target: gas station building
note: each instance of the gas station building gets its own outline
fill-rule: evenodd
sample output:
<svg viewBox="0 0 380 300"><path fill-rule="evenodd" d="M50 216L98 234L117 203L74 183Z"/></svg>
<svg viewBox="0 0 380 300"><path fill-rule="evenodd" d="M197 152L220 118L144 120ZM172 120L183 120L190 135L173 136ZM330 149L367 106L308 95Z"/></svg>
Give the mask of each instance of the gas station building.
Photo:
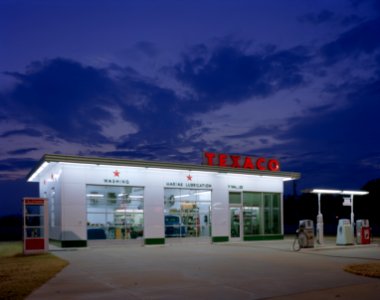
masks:
<svg viewBox="0 0 380 300"><path fill-rule="evenodd" d="M218 242L282 239L284 235L283 201L284 181L300 179L300 173L281 171L278 159L204 152L202 165L102 158L48 154L44 156L28 176L28 182L38 182L40 197L46 199L48 204L48 223L49 239L62 247L85 247L89 239L142 239L144 244L165 244L165 240L174 238Z"/></svg>

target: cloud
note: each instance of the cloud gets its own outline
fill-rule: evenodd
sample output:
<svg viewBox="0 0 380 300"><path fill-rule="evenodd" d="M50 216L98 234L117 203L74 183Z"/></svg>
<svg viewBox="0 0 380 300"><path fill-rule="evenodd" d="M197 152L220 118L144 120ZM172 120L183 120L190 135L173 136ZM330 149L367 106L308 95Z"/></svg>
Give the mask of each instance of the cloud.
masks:
<svg viewBox="0 0 380 300"><path fill-rule="evenodd" d="M244 139L251 138L255 136L273 135L274 133L279 131L280 130L279 126L276 125L272 126L259 126L242 133L241 134L229 135L224 136L225 138L230 139ZM265 140L265 143L267 143L267 140Z"/></svg>
<svg viewBox="0 0 380 300"><path fill-rule="evenodd" d="M305 84L304 78L302 72L302 66L307 63L310 59L305 48L301 47L297 47L286 50L275 51L271 50L264 53L259 53L253 54L243 50L239 44L224 43L211 50L204 45L199 45L183 55L181 62L175 66L175 74L178 80L191 87L199 99L191 104L198 107L200 111L205 111L217 108L226 103L239 103L246 100L251 97L263 98L281 90L293 88Z"/></svg>
<svg viewBox="0 0 380 300"><path fill-rule="evenodd" d="M370 118L359 122L355 129L343 125L355 122L368 113L372 118L377 105L370 106L370 101L377 92L368 89L377 87L374 80L335 83L334 88L322 91L329 100L309 107L304 99L297 104L297 111L302 106L304 113L285 120L284 106L289 105L283 97L296 97L292 92L297 89L307 89L316 58L307 47L297 47L282 49L267 47L254 52L250 43L235 43L230 41L211 46L203 44L189 49L171 70L174 76L190 93L177 93L174 88L165 86L153 78L149 78L129 67L124 67L114 64L102 69L85 66L75 61L59 58L31 64L25 73L7 73L19 82L9 93L0 95L5 104L0 110L10 119L18 120L24 127L33 129L6 130L0 136L5 138L29 136L50 138L56 141L56 145L62 145L57 139L73 145L79 154L136 159L199 162L199 151L212 148L218 151L235 151L239 147L246 153L259 151L285 157L285 162L292 162L291 169L312 171L309 166L295 160L294 156L306 153L320 153L309 157L307 161L320 159L322 153L325 157L324 166L336 160L339 154L346 159L353 159L339 147L353 147L343 139L350 135L367 148L370 136L362 134L370 124ZM245 108L245 125L239 118L244 112L235 112L232 127L229 119L221 115L213 114L218 120L217 126L212 126L214 119L208 117L217 109L227 113L238 105ZM17 148L4 150L11 155L28 155L37 148L19 144ZM253 101L257 104L271 103L279 113L275 117L270 112L271 108L262 111L258 106L252 106ZM344 97L346 107L335 109L334 99ZM321 49L325 49L349 35L349 30ZM253 123L254 114L249 113L251 108L256 107L255 115L262 114L266 117ZM117 130L119 134L107 135L105 127ZM358 101L363 98L369 110L361 108ZM318 97L307 92L305 96L313 99ZM16 165L21 165L23 161L15 161ZM8 161L3 161L4 170ZM361 155L365 155L358 145Z"/></svg>
<svg viewBox="0 0 380 300"><path fill-rule="evenodd" d="M7 74L17 79L19 83L7 94L0 96L4 99L5 107L2 108L11 112L8 117L26 124L37 124L45 126L54 132L56 136L69 141L93 144L106 142L107 138L100 134L100 122L108 122L113 118L106 108L114 103L109 100L114 97L115 89L105 70L82 66L79 62L59 58L51 60L32 63L24 74L7 72Z"/></svg>
<svg viewBox="0 0 380 300"><path fill-rule="evenodd" d="M373 10L378 13L380 13L380 2L377 0L350 0L350 4L356 9L357 9L363 6L367 6L372 10Z"/></svg>
<svg viewBox="0 0 380 300"><path fill-rule="evenodd" d="M335 19L335 15L334 12L327 10L322 10L321 12L317 13L309 13L299 17L298 20L299 22L304 23L310 23L314 25L320 25L318 24L329 22Z"/></svg>
<svg viewBox="0 0 380 300"><path fill-rule="evenodd" d="M366 20L364 18L359 16L355 14L351 14L351 15L346 16L341 20L341 24L344 26L348 26L355 25L364 21Z"/></svg>
<svg viewBox="0 0 380 300"><path fill-rule="evenodd" d="M313 184L314 181L329 187L338 182L344 182L348 188L359 188L367 180L378 177L378 153L376 149L380 149L380 140L376 138L380 135L380 128L378 124L378 118L380 91L380 78L372 78L368 80L363 80L354 85L346 83L336 87L331 97L338 95L346 95L346 106L336 110L313 110L305 111L304 117L293 118L288 120L289 124L287 130L277 130L276 139L288 141L280 145L276 145L266 150L275 153L287 154L284 160L284 167L290 166L309 176L303 179L303 184ZM363 182L357 183L358 178L362 178ZM372 165L367 162L372 161Z"/></svg>
<svg viewBox="0 0 380 300"><path fill-rule="evenodd" d="M154 57L158 55L159 51L155 44L152 43L147 41L141 41L137 43L136 42L135 48L142 53L149 57Z"/></svg>
<svg viewBox="0 0 380 300"><path fill-rule="evenodd" d="M120 102L122 119L137 125L138 129L136 133L133 133L120 140L117 145L117 149L132 148L141 147L166 144L165 148L168 150L180 143L180 136L190 127L192 122L188 116L192 115L193 111L184 111L182 106L183 100L178 97L173 90L161 87L147 80L141 79L137 80L132 78L127 74L123 77L119 77L119 81L127 95L124 101Z"/></svg>
<svg viewBox="0 0 380 300"><path fill-rule="evenodd" d="M156 159L160 156L153 153L145 152L141 152L135 149L132 149L128 150L115 151L101 152L91 152L90 155L103 157L120 158L137 159L142 160L154 160Z"/></svg>
<svg viewBox="0 0 380 300"><path fill-rule="evenodd" d="M329 65L334 64L341 60L351 57L356 58L362 54L372 54L380 48L380 39L376 38L376 37L380 36L380 18L377 18L361 23L357 26L343 33L335 40L325 45L321 49L321 54L326 64Z"/></svg>
<svg viewBox="0 0 380 300"><path fill-rule="evenodd" d="M37 137L41 137L43 134L39 131L34 129L28 128L29 129L13 130L7 131L0 135L1 138L4 138L14 136L26 136Z"/></svg>
<svg viewBox="0 0 380 300"><path fill-rule="evenodd" d="M191 88L194 93L178 95L174 89L162 86L153 79L145 77L130 67L122 67L114 64L102 69L86 66L72 60L58 58L30 64L25 72L10 72L6 73L19 81L12 90L0 95L5 105L1 110L8 118L19 122L24 126L37 128L36 129L8 130L1 137L19 136L23 135L36 136L96 147L105 143L114 147L116 151L105 151L104 155L137 157L151 152L153 157L172 155L179 158L185 157L178 148L203 148L206 142L201 138L203 125L196 116L227 104L241 103L252 97L263 98L282 90L293 88L305 84L301 68L310 60L305 48L300 47L284 50L278 50L274 47L268 47L261 53L252 54L248 52L246 47L249 43L238 43L224 42L213 48L202 45L192 48L174 68L174 75L184 85ZM143 41L137 46L147 54L154 55L154 45ZM105 128L116 128L121 134L107 135ZM189 135L195 126L201 130L195 139ZM9 153L20 154L24 151L9 149Z"/></svg>
<svg viewBox="0 0 380 300"><path fill-rule="evenodd" d="M283 134L285 138L296 137L304 142L307 147L313 147L323 142L327 146L332 150L335 144L353 144L349 147L354 147L361 152L376 146L380 147L380 142L370 137L380 134L380 128L377 123L378 107L378 100L380 96L380 79L372 81L364 82L349 91L346 98L347 102L346 106L338 110L329 111L327 110L310 110L307 114L307 118L300 117L292 119L293 125L293 129ZM344 84L339 87L343 91L351 88ZM341 148L344 152L344 147Z"/></svg>
<svg viewBox="0 0 380 300"><path fill-rule="evenodd" d="M30 158L10 158L6 159L0 160L0 171L5 171L9 172L23 170L31 170L36 164L37 160Z"/></svg>
<svg viewBox="0 0 380 300"><path fill-rule="evenodd" d="M11 91L0 96L5 104L1 109L10 121L18 122L24 126L32 126L39 129L6 130L0 137L7 138L14 136L26 136L39 137L44 136L54 141L58 139L67 142L93 146L104 144L112 145L118 150L103 153L106 155L127 155L135 157L137 152L142 158L146 153L169 154L173 148L183 143L183 136L193 122L191 118L195 110L183 106L184 99L180 99L173 90L160 86L152 80L141 75L133 69L112 65L106 69L100 69L86 66L74 61L59 58L31 64L25 73L7 73L19 81ZM121 133L112 136L104 135L106 131L101 129L114 127ZM14 154L21 154L24 150L7 150ZM128 152L130 148L135 149L135 153ZM132 126L133 130L124 126Z"/></svg>
<svg viewBox="0 0 380 300"><path fill-rule="evenodd" d="M27 154L33 151L38 150L40 149L37 148L26 148L22 149L19 149L11 151L6 152L10 155L22 155Z"/></svg>

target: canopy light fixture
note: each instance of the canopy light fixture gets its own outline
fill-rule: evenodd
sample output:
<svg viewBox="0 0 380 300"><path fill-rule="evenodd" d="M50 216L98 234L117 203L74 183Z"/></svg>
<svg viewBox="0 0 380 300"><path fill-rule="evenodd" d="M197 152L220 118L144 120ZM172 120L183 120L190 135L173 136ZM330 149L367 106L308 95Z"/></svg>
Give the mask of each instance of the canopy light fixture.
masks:
<svg viewBox="0 0 380 300"><path fill-rule="evenodd" d="M341 190L325 189L313 189L309 191L310 193L323 194L341 194Z"/></svg>
<svg viewBox="0 0 380 300"><path fill-rule="evenodd" d="M353 195L366 195L370 193L367 191L348 191L344 190L340 193L342 194Z"/></svg>
<svg viewBox="0 0 380 300"><path fill-rule="evenodd" d="M86 194L87 197L101 198L105 196L103 194L91 193L90 194Z"/></svg>
<svg viewBox="0 0 380 300"><path fill-rule="evenodd" d="M306 190L304 191L308 193L323 194L334 194L351 195L366 195L370 192L364 191L346 190L342 190L324 189L309 189L311 190Z"/></svg>

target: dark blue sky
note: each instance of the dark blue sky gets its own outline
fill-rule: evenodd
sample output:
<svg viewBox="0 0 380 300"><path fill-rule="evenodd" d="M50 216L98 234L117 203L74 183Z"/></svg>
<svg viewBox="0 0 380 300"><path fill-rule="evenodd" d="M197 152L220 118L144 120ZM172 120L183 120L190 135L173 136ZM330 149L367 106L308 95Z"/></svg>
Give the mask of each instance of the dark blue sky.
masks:
<svg viewBox="0 0 380 300"><path fill-rule="evenodd" d="M276 157L280 160L282 170L302 172L302 178L298 183L298 188L321 187L360 189L367 181L380 177L380 127L378 117L380 110L380 2L375 0L345 0L323 1L294 0L262 1L100 1L0 0L0 187L2 194L0 214L18 212L21 196L38 196L34 184L25 184L25 176L44 153L52 153L194 163L200 163L202 150Z"/></svg>

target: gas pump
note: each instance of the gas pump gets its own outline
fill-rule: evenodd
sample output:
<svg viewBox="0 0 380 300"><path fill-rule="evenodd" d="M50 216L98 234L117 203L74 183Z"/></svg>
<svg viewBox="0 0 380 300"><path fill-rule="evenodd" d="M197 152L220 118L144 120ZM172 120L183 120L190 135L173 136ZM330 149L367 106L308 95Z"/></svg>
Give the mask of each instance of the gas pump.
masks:
<svg viewBox="0 0 380 300"><path fill-rule="evenodd" d="M337 233L336 242L337 245L350 245L354 244L353 231L353 227L352 227L349 219L340 219L338 223Z"/></svg>
<svg viewBox="0 0 380 300"><path fill-rule="evenodd" d="M370 235L371 237L369 221L368 219L360 219L356 221L356 242L359 244L370 244Z"/></svg>
<svg viewBox="0 0 380 300"><path fill-rule="evenodd" d="M314 225L312 220L306 220L300 220L299 223L299 230L298 228L299 238L302 232L304 234L306 238L304 239L302 239L302 245L299 245L303 248L313 248L314 246Z"/></svg>

